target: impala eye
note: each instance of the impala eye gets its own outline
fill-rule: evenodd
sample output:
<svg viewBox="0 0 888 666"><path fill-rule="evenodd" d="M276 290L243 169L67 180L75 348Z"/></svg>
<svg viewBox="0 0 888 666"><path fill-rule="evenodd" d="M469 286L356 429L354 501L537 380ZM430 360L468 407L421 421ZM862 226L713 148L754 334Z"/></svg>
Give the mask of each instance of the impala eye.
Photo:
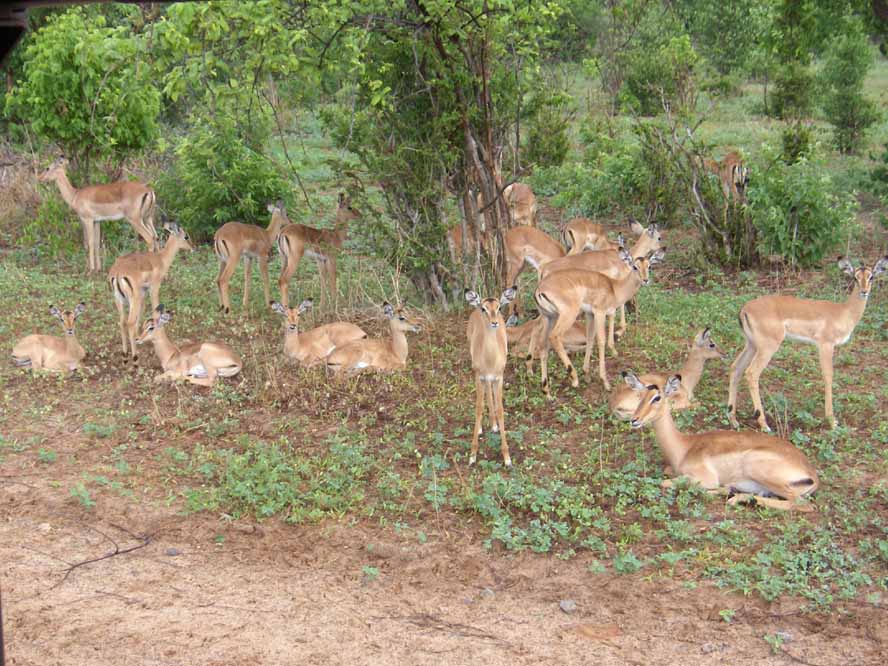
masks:
<svg viewBox="0 0 888 666"><path fill-rule="evenodd" d="M654 396L651 401L651 404L658 402L661 400L661 396L659 394L655 396Z"/></svg>
<svg viewBox="0 0 888 666"><path fill-rule="evenodd" d="M710 343L709 347L714 349L717 346L713 343Z"/></svg>

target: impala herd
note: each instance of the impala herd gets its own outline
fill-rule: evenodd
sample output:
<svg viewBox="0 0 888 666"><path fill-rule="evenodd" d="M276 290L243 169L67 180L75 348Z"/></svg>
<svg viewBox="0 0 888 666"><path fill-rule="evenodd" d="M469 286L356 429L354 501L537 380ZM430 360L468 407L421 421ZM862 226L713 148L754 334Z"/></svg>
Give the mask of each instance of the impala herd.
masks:
<svg viewBox="0 0 888 666"><path fill-rule="evenodd" d="M625 306L652 278L652 268L666 256L658 225L629 224L637 240L628 248L622 235L612 242L601 224L579 217L563 226L560 243L536 227L537 203L530 187L516 182L502 190L513 225L502 235L509 287L496 299L467 290L464 298L473 309L468 319L467 336L476 392L476 406L469 465L477 460L485 403L492 432L498 432L505 466L512 466L505 426L503 388L509 352L523 356L530 377L535 359L540 359L542 391L552 400L548 363L550 344L569 373L571 386L577 387L580 380L567 352L584 351L583 370L590 375L593 330L598 351L598 375L605 389L611 391L605 363L605 348L616 357L616 341L626 330ZM762 433L736 430L737 387L742 373L746 378L760 429L769 432L759 388L759 377L785 338L810 343L818 347L825 389L825 418L835 427L832 399L833 357L836 346L847 343L865 310L874 281L888 270L888 256L869 266L839 260L840 269L855 280L853 289L844 304L769 294L746 303L738 315L746 345L731 365L728 396L731 429L688 435L677 430L671 411L689 408L707 359L725 359L707 327L691 340L687 361L678 373L623 371L623 381L610 395L609 410L635 428L652 425L672 477L685 477L709 491L730 495L729 503L750 500L779 509L813 510L804 499L818 487L817 473L801 451L786 440ZM268 205L271 218L267 227L231 221L215 233L214 250L220 262L217 284L220 310L230 314L229 283L241 256L244 262L243 308L247 308L252 261L258 262L266 303L284 319L284 354L304 367L322 364L333 374L364 370L397 371L407 367L409 333L421 330L419 318L386 302L382 309L390 328L390 337L375 340L355 324L340 321L299 332L300 316L314 305L311 299L289 308L288 285L304 254L318 260L322 303L336 298L336 265L350 222L360 217L345 194L341 194L332 231L291 223L282 202ZM102 269L100 221L127 219L149 249L117 257L107 276L118 313L123 354L136 361L136 346L151 341L163 370L154 381L181 380L204 386L239 373L244 363L226 343L205 342L177 347L166 334L173 315L160 301L160 288L179 250L195 250L187 233L176 224L163 224L169 236L161 248L154 225L155 196L150 187L131 181L75 189L67 178L65 159L56 160L38 179L57 182L61 195L81 220L90 273ZM71 311L49 310L62 324L65 336L29 335L14 345L11 358L17 367L67 372L78 370L86 353L75 337L75 321L87 308L82 302ZM735 152L719 162L704 162L704 167L719 178L726 200L743 199L749 172ZM516 304L518 275L529 265L540 278L533 294L540 316L519 325ZM480 200L479 237L458 227L448 237L452 249L478 237L491 241ZM281 257L280 302L271 302L268 263L275 246ZM152 313L138 334L146 294L150 296ZM622 313L619 331L614 323L618 309Z"/></svg>

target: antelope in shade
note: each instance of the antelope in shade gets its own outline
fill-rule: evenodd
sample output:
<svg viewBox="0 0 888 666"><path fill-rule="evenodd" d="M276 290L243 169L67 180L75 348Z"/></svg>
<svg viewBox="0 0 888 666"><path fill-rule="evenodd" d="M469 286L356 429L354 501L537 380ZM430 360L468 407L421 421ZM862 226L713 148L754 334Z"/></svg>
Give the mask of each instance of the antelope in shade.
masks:
<svg viewBox="0 0 888 666"><path fill-rule="evenodd" d="M214 237L214 250L220 261L220 268L217 280L220 302L220 309L226 313L230 313L229 285L239 259L244 256L244 276L243 309L247 309L252 266L252 261L257 259L264 289L265 303L271 303L268 264L272 250L282 227L289 223L283 202L279 201L273 204L268 204L267 209L271 214L271 219L267 228L238 222L228 222L217 230Z"/></svg>
<svg viewBox="0 0 888 666"><path fill-rule="evenodd" d="M339 197L334 230L319 229L299 224L289 224L283 227L277 241L282 263L279 285L282 305L288 306L288 285L305 253L317 260L321 287L321 305L325 304L326 294L328 290L332 296L336 296L336 265L338 255L347 236L349 222L361 216L351 205L350 198L342 192Z"/></svg>
<svg viewBox="0 0 888 666"><path fill-rule="evenodd" d="M482 299L475 291L466 290L465 298L474 309L468 320L467 335L473 371L475 376L476 398L475 420L469 465L474 464L477 458L484 409L485 395L492 432L500 432L501 447L504 463L509 468L511 463L504 422L503 393L503 379L508 353L506 325L501 313L501 308L511 302L517 294L517 289L512 287L505 290L498 300L494 298Z"/></svg>
<svg viewBox="0 0 888 666"><path fill-rule="evenodd" d="M538 329L538 336L544 330L546 323L545 319L540 315L519 325L517 315L512 314L506 322L506 330L510 354L521 357L526 357L528 352L531 339L534 335L534 331ZM584 350L586 341L586 331L583 323L576 321L572 327L565 333L562 340L566 351L573 352Z"/></svg>
<svg viewBox="0 0 888 666"><path fill-rule="evenodd" d="M326 358L326 367L334 373L349 372L365 369L388 371L393 370L401 370L405 368L408 355L408 347L406 332L420 332L420 324L418 318L411 316L402 308L396 309L386 301L383 305L383 313L389 321L391 337L387 339L365 339L357 340L336 348Z"/></svg>
<svg viewBox="0 0 888 666"><path fill-rule="evenodd" d="M528 185L516 182L504 188L502 194L509 208L512 224L516 226L536 226L537 204L536 198L532 190Z"/></svg>
<svg viewBox="0 0 888 666"><path fill-rule="evenodd" d="M614 314L618 308L633 297L641 286L648 283L650 267L662 260L663 249L647 257L638 257L634 259L623 249L620 253L621 258L631 269L629 274L615 281L600 273L581 270L566 270L553 273L541 281L535 293L535 299L541 313L546 319L546 327L541 333L543 340L543 351L541 355L542 384L547 397L551 399L547 368L550 342L570 374L572 387L577 387L579 383L576 371L566 353L563 343L564 332L574 324L580 312L585 313L587 321L586 351L583 368L587 375L590 371L591 343L593 319L598 344L599 366L599 376L606 390L610 390L610 384L607 377L604 357L606 316ZM609 349L616 356L612 318L607 342ZM529 362L536 352L537 336L532 336L528 357Z"/></svg>
<svg viewBox="0 0 888 666"><path fill-rule="evenodd" d="M298 307L290 308L276 302L271 303L272 310L285 317L284 351L286 356L302 365L312 366L324 360L335 349L356 341L367 338L367 333L357 326L347 322L337 322L320 326L302 333L298 331L300 315L310 309L314 302L310 299L306 299Z"/></svg>
<svg viewBox="0 0 888 666"><path fill-rule="evenodd" d="M711 338L710 329L707 327L695 336L690 345L687 360L678 374L681 378L681 385L671 398L673 410L687 409L693 401L693 392L702 375L706 359L723 359L727 357ZM630 372L623 372L625 384L617 387L610 396L609 403L610 410L624 421L630 419L638 406L641 395L632 388L640 382L644 385L656 384L663 385L670 375L663 373L649 373L637 377Z"/></svg>
<svg viewBox="0 0 888 666"><path fill-rule="evenodd" d="M638 406L631 419L633 429L649 424L653 425L657 440L669 465L677 476L687 478L711 492L723 494L739 492L728 500L731 504L752 500L761 505L783 510L813 511L809 503L800 501L817 489L819 482L816 471L802 452L786 440L756 432L737 432L729 430L719 430L696 434L686 434L679 432L672 418L670 397L675 396L681 385L681 377L676 375L663 382L656 382L646 385L635 378L630 385L639 395Z"/></svg>
<svg viewBox="0 0 888 666"><path fill-rule="evenodd" d="M54 305L50 307L49 313L60 320L65 333L64 337L36 334L28 335L17 342L12 349L12 361L17 367L65 372L69 372L79 369L86 353L75 337L75 321L85 310L85 303L80 303L71 311L62 311Z"/></svg>
<svg viewBox="0 0 888 666"><path fill-rule="evenodd" d="M93 272L101 271L101 221L126 219L148 246L149 251L156 251L158 242L153 219L155 204L155 192L143 183L126 181L75 188L68 179L67 172L68 160L62 157L54 161L38 178L42 182L55 181L63 198L79 217L83 228L84 244L87 251L88 271Z"/></svg>
<svg viewBox="0 0 888 666"><path fill-rule="evenodd" d="M161 284L169 270L176 255L179 250L195 250L187 233L175 223L168 223L163 226L170 234L164 247L158 252L132 253L118 257L109 271L109 281L119 315L121 338L124 355L130 352L132 361L137 361L136 337L146 294L150 293L152 308L156 309L160 303L159 294Z"/></svg>
<svg viewBox="0 0 888 666"><path fill-rule="evenodd" d="M243 366L241 359L231 347L222 343L206 342L186 345L180 347L173 344L168 338L165 327L172 318L172 313L165 310L161 303L154 311L154 316L146 321L136 344L142 344L150 340L153 345L164 372L154 378L155 383L183 379L195 384L208 387L213 385L217 377L230 377L239 373Z"/></svg>
<svg viewBox="0 0 888 666"><path fill-rule="evenodd" d="M840 259L838 263L840 269L855 280L851 292L843 303L778 295L763 296L749 302L742 307L739 318L746 344L731 366L728 401L730 422L735 428L739 426L736 416L737 391L740 375L745 374L759 426L764 432L769 430L761 399L759 383L760 376L785 338L817 346L825 388L825 417L833 428L837 423L833 411L832 389L834 349L849 341L865 310L874 281L888 269L888 255L871 266L862 265L856 269L847 259Z"/></svg>

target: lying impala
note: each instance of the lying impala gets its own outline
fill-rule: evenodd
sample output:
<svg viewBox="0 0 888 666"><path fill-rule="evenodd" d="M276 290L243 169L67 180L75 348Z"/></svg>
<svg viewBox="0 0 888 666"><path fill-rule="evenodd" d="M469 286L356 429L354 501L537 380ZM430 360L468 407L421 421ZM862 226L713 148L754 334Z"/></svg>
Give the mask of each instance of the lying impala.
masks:
<svg viewBox="0 0 888 666"><path fill-rule="evenodd" d="M326 357L326 367L336 374L343 371L349 372L367 368L378 370L400 370L405 368L408 354L408 345L405 332L418 332L420 328L419 320L407 314L403 307L396 310L387 301L383 306L383 312L389 320L391 336L390 340L378 339L366 339L358 340L336 348Z"/></svg>
<svg viewBox="0 0 888 666"><path fill-rule="evenodd" d="M688 358L678 374L682 378L681 385L670 399L672 410L687 409L693 401L693 392L702 375L706 359L725 359L726 356L712 340L709 327L697 334L691 343ZM638 407L641 395L633 389L639 382L645 386L653 384L664 385L670 375L663 373L645 374L637 377L630 372L623 372L625 384L616 388L609 399L610 410L621 419L629 420Z"/></svg>
<svg viewBox="0 0 888 666"><path fill-rule="evenodd" d="M267 228L238 222L228 222L216 231L214 238L214 250L220 261L220 268L217 280L220 302L220 310L230 314L229 284L241 256L244 256L244 275L243 310L247 309L252 266L252 261L257 259L264 289L265 303L271 303L268 266L271 253L282 227L289 222L283 202L279 201L274 204L268 204L267 208L272 216Z"/></svg>
<svg viewBox="0 0 888 666"><path fill-rule="evenodd" d="M351 205L349 197L342 192L339 197L334 230L318 229L299 224L289 224L283 227L277 241L282 263L279 285L282 305L288 306L288 284L298 267L303 255L307 254L317 260L321 289L321 305L324 306L327 290L334 298L336 294L336 264L338 255L347 236L349 222L361 216Z"/></svg>
<svg viewBox="0 0 888 666"><path fill-rule="evenodd" d="M543 351L541 355L542 385L548 399L552 399L547 372L548 354L550 342L570 374L572 387L577 387L579 383L576 371L566 353L563 343L564 332L572 326L581 312L585 313L587 321L586 350L583 367L588 377L590 370L592 322L593 318L598 346L599 366L599 376L608 391L610 387L606 372L604 351L605 345L605 323L607 315L613 315L617 309L634 296L642 285L648 284L650 267L662 260L664 249L660 250L648 257L638 257L634 259L624 250L619 251L621 258L630 268L629 274L615 281L600 273L583 270L566 270L553 273L541 281L535 293L535 299L541 313L547 320L545 329L540 332L543 339ZM607 342L609 349L616 356L612 318ZM528 365L536 352L537 336L532 336L528 357Z"/></svg>
<svg viewBox="0 0 888 666"><path fill-rule="evenodd" d="M296 308L289 308L277 302L271 304L271 309L286 318L284 345L284 352L287 357L301 364L309 367L323 361L337 348L367 338L367 333L357 326L347 322L337 322L320 326L299 334L298 327L300 315L312 307L313 303L312 299L306 299Z"/></svg>
<svg viewBox="0 0 888 666"><path fill-rule="evenodd" d="M740 324L747 344L731 366L728 401L730 422L735 428L739 426L736 417L737 387L741 373L745 374L760 429L769 431L762 403L759 386L760 375L785 338L816 345L825 386L825 417L834 428L837 423L833 412L832 389L834 348L849 341L865 310L874 281L888 269L888 256L884 256L871 267L863 265L855 269L847 259L839 259L839 267L848 275L854 278L854 287L844 303L805 299L790 296L774 295L763 296L744 305L740 313Z"/></svg>
<svg viewBox="0 0 888 666"><path fill-rule="evenodd" d="M71 184L66 172L68 160L60 157L38 177L41 182L55 181L63 198L79 217L83 228L84 244L88 254L88 271L101 271L101 221L126 219L152 251L157 249L157 235L153 220L155 204L155 194L151 188L139 182L118 181L114 183L76 188Z"/></svg>
<svg viewBox="0 0 888 666"><path fill-rule="evenodd" d="M78 369L86 353L75 337L75 321L85 310L85 303L80 303L71 311L62 312L54 305L50 307L50 314L60 320L65 333L64 337L36 334L28 335L16 343L12 351L12 361L17 367L65 372L70 372Z"/></svg>
<svg viewBox="0 0 888 666"><path fill-rule="evenodd" d="M230 377L239 373L244 365L236 352L226 344L208 342L192 344L179 347L170 342L164 326L172 320L172 313L165 310L161 303L154 311L154 316L146 321L142 333L136 342L140 345L150 340L165 372L155 377L154 382L171 381L183 379L195 384L208 387L213 385L217 377Z"/></svg>
<svg viewBox="0 0 888 666"><path fill-rule="evenodd" d="M159 292L161 284L179 250L194 250L187 233L175 223L168 223L163 226L170 233L164 248L158 252L132 253L118 257L109 271L109 281L119 315L121 337L124 355L128 353L127 340L132 361L137 361L136 337L146 294L150 293L152 308L156 309L159 304Z"/></svg>
<svg viewBox="0 0 888 666"><path fill-rule="evenodd" d="M670 397L676 395L681 385L681 377L676 375L663 382L653 382L647 385L635 379L630 386L639 394L639 404L631 419L632 428L639 428L648 424L653 424L657 440L669 465L677 476L687 478L709 491L724 494L740 491L727 501L732 504L752 499L759 504L777 509L812 511L810 504L800 501L815 491L819 484L817 473L804 454L786 440L760 433L719 430L691 435L679 432L672 418Z"/></svg>
<svg viewBox="0 0 888 666"><path fill-rule="evenodd" d="M541 315L522 324L518 324L518 316L513 314L506 322L506 329L509 353L517 356L526 358L534 331L539 328L537 335L541 335L546 325L546 320ZM572 327L565 333L562 339L566 351L573 352L584 350L586 342L586 334L585 325L577 320ZM538 350L537 356L543 351Z"/></svg>
<svg viewBox="0 0 888 666"><path fill-rule="evenodd" d="M517 294L517 288L511 287L504 291L499 300L494 298L482 299L475 291L465 290L466 301L475 308L468 319L467 335L473 371L475 377L476 399L475 420L469 465L475 464L478 453L485 399L492 431L500 433L501 449L505 466L510 467L511 461L504 422L503 391L503 379L508 353L506 326L501 313L501 308L511 302Z"/></svg>

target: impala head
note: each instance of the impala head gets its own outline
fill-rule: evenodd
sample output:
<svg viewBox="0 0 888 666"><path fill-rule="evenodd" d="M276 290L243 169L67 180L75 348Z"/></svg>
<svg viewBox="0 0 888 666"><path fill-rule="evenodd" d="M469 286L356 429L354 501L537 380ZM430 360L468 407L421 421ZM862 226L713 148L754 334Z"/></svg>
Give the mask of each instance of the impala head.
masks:
<svg viewBox="0 0 888 666"><path fill-rule="evenodd" d="M838 262L839 267L846 274L854 278L856 286L859 290L859 297L867 300L874 281L888 270L888 255L879 259L871 268L863 264L856 269L848 259L840 258Z"/></svg>
<svg viewBox="0 0 888 666"><path fill-rule="evenodd" d="M346 192L341 192L339 195L337 210L337 221L342 222L346 222L360 218L360 214L356 209L352 207L350 197Z"/></svg>
<svg viewBox="0 0 888 666"><path fill-rule="evenodd" d="M518 314L512 313L506 321L505 324L507 328L513 328L518 326L519 321Z"/></svg>
<svg viewBox="0 0 888 666"><path fill-rule="evenodd" d="M662 261L665 254L665 247L650 253L646 256L641 256L633 258L629 252L624 248L620 248L618 252L621 260L633 271L637 273L642 284L646 286L650 283L650 271L651 267Z"/></svg>
<svg viewBox="0 0 888 666"><path fill-rule="evenodd" d="M152 338L156 332L172 319L173 313L165 310L164 304L160 304L154 311L151 318L147 319L144 324L140 335L135 342L140 345Z"/></svg>
<svg viewBox="0 0 888 666"><path fill-rule="evenodd" d="M677 392L681 385L681 375L672 375L662 387L656 384L644 385L635 374L627 370L623 374L624 380L631 389L642 394L639 404L630 421L630 425L634 428L639 428L660 418L668 409L666 405L668 398Z"/></svg>
<svg viewBox="0 0 888 666"><path fill-rule="evenodd" d="M626 245L626 239L623 233L619 232L616 241L618 245L620 248L624 248Z"/></svg>
<svg viewBox="0 0 888 666"><path fill-rule="evenodd" d="M499 299L491 298L483 299L475 292L467 289L465 292L465 298L470 305L479 309L486 321L489 328L496 329L501 326L505 327L509 324L504 321L500 309L513 301L517 294L517 287L513 286L504 290ZM517 323L517 316L515 320Z"/></svg>
<svg viewBox="0 0 888 666"><path fill-rule="evenodd" d="M726 359L727 355L715 344L711 337L710 328L708 327L696 335L694 342L694 346L700 353L704 359Z"/></svg>
<svg viewBox="0 0 888 666"><path fill-rule="evenodd" d="M645 255L661 248L662 236L657 224L653 223L646 228L633 219L630 219L630 228L633 233L639 237L635 250L638 255Z"/></svg>
<svg viewBox="0 0 888 666"><path fill-rule="evenodd" d="M286 331L288 334L297 332L300 315L304 312L312 308L313 304L313 299L306 299L297 307L289 308L284 306L278 302L271 302L271 309L286 318Z"/></svg>
<svg viewBox="0 0 888 666"><path fill-rule="evenodd" d="M176 223L165 222L163 228L169 232L169 237L166 244L172 243L176 244L179 249L194 251L195 249L187 232Z"/></svg>
<svg viewBox="0 0 888 666"><path fill-rule="evenodd" d="M419 332L421 327L419 318L408 314L402 306L396 310L390 303L386 302L383 305L383 314L390 320L392 327L396 330L407 332Z"/></svg>
<svg viewBox="0 0 888 666"><path fill-rule="evenodd" d="M85 304L81 302L75 307L73 311L62 311L53 304L50 308L50 314L60 320L67 335L72 336L75 334L75 321L85 310Z"/></svg>
<svg viewBox="0 0 888 666"><path fill-rule="evenodd" d="M55 180L59 174L63 173L67 167L69 161L64 157L59 157L43 172L38 177L38 181L45 182Z"/></svg>
<svg viewBox="0 0 888 666"><path fill-rule="evenodd" d="M738 192L743 195L749 182L749 169L742 163L737 163L732 166L731 171L731 175L732 181Z"/></svg>

